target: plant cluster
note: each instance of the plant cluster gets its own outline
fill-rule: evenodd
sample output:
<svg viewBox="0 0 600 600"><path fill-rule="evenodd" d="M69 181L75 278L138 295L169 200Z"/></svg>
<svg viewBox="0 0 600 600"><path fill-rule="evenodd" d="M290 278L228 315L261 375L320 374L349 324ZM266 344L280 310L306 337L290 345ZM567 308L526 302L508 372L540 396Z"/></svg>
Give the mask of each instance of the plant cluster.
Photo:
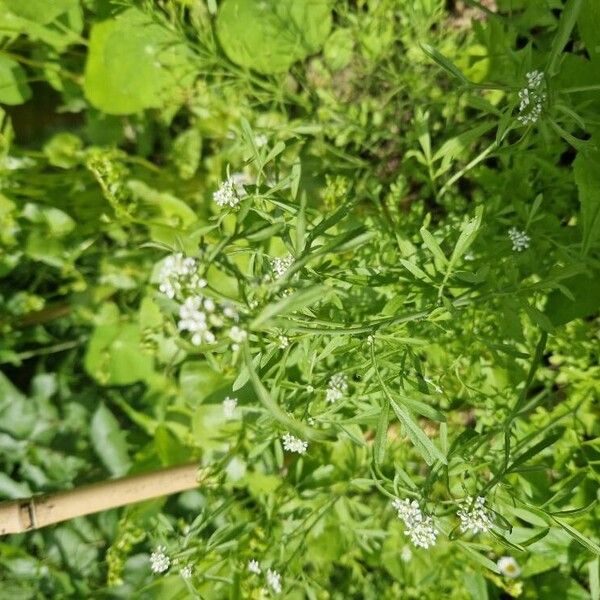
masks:
<svg viewBox="0 0 600 600"><path fill-rule="evenodd" d="M198 463L198 489L0 540L0 598L20 598L380 600L391 599L600 599L600 409L600 4L595 0L159 0L0 0L0 476L0 498L12 499L191 461Z"/></svg>

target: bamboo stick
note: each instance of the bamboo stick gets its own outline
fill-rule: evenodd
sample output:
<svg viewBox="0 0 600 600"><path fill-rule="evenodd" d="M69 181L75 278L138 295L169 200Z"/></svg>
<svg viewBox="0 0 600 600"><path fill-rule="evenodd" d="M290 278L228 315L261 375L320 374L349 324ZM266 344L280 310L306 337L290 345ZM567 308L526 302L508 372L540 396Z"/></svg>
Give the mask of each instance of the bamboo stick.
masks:
<svg viewBox="0 0 600 600"><path fill-rule="evenodd" d="M167 468L157 471L96 483L65 491L0 503L0 535L20 533L41 528L55 523L125 505L179 492L197 487L199 483L198 478L198 465L195 463Z"/></svg>

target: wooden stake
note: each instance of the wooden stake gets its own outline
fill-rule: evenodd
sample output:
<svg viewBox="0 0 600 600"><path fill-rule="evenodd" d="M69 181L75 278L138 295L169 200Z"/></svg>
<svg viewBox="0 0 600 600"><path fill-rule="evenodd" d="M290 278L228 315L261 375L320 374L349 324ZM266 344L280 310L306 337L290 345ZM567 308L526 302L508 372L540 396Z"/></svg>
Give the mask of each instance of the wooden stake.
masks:
<svg viewBox="0 0 600 600"><path fill-rule="evenodd" d="M195 488L199 485L197 463L172 467L149 473L135 475L114 480L100 482L65 491L12 501L0 504L0 535L19 533L29 531L74 518L138 502Z"/></svg>

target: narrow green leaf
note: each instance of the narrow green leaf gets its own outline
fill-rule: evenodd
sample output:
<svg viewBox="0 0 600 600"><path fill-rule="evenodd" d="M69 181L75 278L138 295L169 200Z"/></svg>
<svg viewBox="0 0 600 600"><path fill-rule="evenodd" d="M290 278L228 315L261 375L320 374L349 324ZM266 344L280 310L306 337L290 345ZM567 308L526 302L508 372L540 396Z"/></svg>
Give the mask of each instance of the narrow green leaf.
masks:
<svg viewBox="0 0 600 600"><path fill-rule="evenodd" d="M422 42L420 45L425 54L430 58L444 70L452 76L456 78L464 84L468 85L471 83L461 71L451 61L432 46Z"/></svg>
<svg viewBox="0 0 600 600"><path fill-rule="evenodd" d="M600 556L600 546L595 542L590 539L586 536L581 533L570 525L561 519L553 517L554 522L564 529L571 537L583 546L588 550L594 554Z"/></svg>
<svg viewBox="0 0 600 600"><path fill-rule="evenodd" d="M435 258L438 267L445 267L448 265L448 261L440 247L437 241L431 233L423 226L420 230L420 234L426 246Z"/></svg>
<svg viewBox="0 0 600 600"><path fill-rule="evenodd" d="M387 433L389 421L389 414L390 404L388 399L385 396L383 399L378 421L374 447L374 455L376 464L380 465L384 459L387 439Z"/></svg>
<svg viewBox="0 0 600 600"><path fill-rule="evenodd" d="M390 403L393 410L399 420L402 424L411 441L423 457L427 464L432 465L437 459L443 463L447 464L446 458L437 447L427 436L414 420L410 413L400 406L390 398Z"/></svg>
<svg viewBox="0 0 600 600"><path fill-rule="evenodd" d="M275 316L282 316L308 306L322 299L327 290L326 286L319 285L295 291L291 294L267 305L261 311L251 323L251 328L256 329L260 327Z"/></svg>

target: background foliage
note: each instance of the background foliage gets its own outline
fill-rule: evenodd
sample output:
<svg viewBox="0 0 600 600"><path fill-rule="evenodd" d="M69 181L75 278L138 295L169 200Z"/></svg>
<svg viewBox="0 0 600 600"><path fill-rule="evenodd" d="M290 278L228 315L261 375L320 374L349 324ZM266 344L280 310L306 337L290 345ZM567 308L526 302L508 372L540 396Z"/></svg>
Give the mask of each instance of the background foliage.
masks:
<svg viewBox="0 0 600 600"><path fill-rule="evenodd" d="M0 497L10 499L194 460L200 465L198 490L0 540L0 598L261 598L276 594L263 577L268 568L282 574L282 597L318 599L453 598L600 599L598 482L600 477L599 393L600 217L600 6L596 0L497 0L493 2L426 0L160 0L0 0L0 463ZM235 342L221 329L216 343L196 346L177 324L180 299L159 293L163 260L174 252L194 257L207 284L202 293L235 309L246 338ZM435 547L413 548L390 504L394 497L416 499L441 531ZM487 533L472 535L459 530L456 512L464 497L482 495L495 526ZM543 72L539 118L523 125L523 91L530 72ZM237 183L233 208L218 206L212 195L232 175ZM149 555L160 544L173 561L166 574L152 574ZM283 451L282 438L288 432L308 443L305 455ZM503 556L515 557L521 574L509 578L496 561ZM347 383L330 403L333 375ZM232 416L222 409L226 397L238 399ZM247 570L251 558L261 562L261 576ZM181 577L182 564L192 566L191 578Z"/></svg>

